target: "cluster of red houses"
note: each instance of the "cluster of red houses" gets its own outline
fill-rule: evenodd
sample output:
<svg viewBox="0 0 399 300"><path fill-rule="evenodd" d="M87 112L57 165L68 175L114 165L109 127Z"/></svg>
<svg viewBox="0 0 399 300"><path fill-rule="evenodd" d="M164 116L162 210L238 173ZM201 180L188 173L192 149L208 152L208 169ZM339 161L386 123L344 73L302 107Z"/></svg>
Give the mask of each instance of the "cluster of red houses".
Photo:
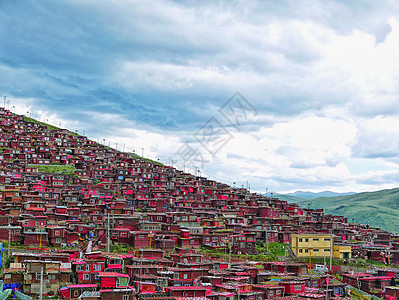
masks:
<svg viewBox="0 0 399 300"><path fill-rule="evenodd" d="M85 290L90 297L105 299L107 293L120 295L117 299L126 300L141 294L144 299L154 293L164 293L173 297L185 297L230 298L232 294L240 293L240 299L264 299L268 293L281 297L291 293L319 294L305 289L322 287L328 283L324 277L315 286L306 279L296 277L271 284L260 284L272 278L265 274L267 267L256 268L242 263L225 271L222 263L214 261L206 262L203 257L189 252L202 247L226 250L234 254L256 254L255 242L290 242L291 234L306 233L331 233L340 242L355 241L358 253L381 251L370 248L372 242L392 250L392 262L399 259L399 250L396 257L391 233L360 224L348 224L346 217L323 214L323 210L301 208L296 204L252 193L243 188L237 188L148 160L129 153L120 152L63 129L51 128L0 108L0 239L36 248L51 247L65 248L91 241L93 250L78 258L73 250L64 250L43 261L43 256L27 257L15 262L9 270L11 277L7 280L17 280L13 276L21 276L25 292L37 293L38 273L31 270L46 269L49 262L58 262L58 267L51 265L48 269L58 273L47 272L48 291L56 292L61 287L60 295L67 298L80 297ZM111 244L124 244L141 251L123 256L98 251L104 250L109 240ZM43 166L53 167L53 172L41 172ZM69 171L62 166L69 166L74 171ZM173 254L176 248L179 254Z"/></svg>
<svg viewBox="0 0 399 300"><path fill-rule="evenodd" d="M30 295L39 295L41 276L43 276L42 290L49 295L58 295L64 299L107 299L121 300L144 299L223 299L232 300L236 298L248 300L281 299L288 297L300 299L322 299L328 292L328 298L345 295L345 283L333 283L331 276L322 274L308 274L307 264L301 263L267 262L250 262L234 260L230 263L220 260L215 260L185 249L170 253L159 249L142 249L125 254L109 253L98 251L84 253L78 250L62 250L54 252L34 253L13 252L14 263L4 271L4 283L20 285L23 292Z"/></svg>

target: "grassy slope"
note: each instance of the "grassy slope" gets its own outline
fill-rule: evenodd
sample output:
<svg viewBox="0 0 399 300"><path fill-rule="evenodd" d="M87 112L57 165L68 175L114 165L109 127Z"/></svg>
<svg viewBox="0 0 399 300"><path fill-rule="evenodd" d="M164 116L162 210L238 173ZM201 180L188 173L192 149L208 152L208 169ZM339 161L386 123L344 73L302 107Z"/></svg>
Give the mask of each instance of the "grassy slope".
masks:
<svg viewBox="0 0 399 300"><path fill-rule="evenodd" d="M284 195L277 194L272 196L272 197L276 197L280 199L280 200L287 201L290 203L297 203L305 201L305 200L306 199L290 195ZM270 193L268 196L270 197ZM309 200L306 200L307 201L309 202ZM313 202L313 199L312 200Z"/></svg>
<svg viewBox="0 0 399 300"><path fill-rule="evenodd" d="M33 166L38 167L38 171L41 172L62 173L67 174L73 174L76 169L73 165L36 165L32 164L28 166Z"/></svg>
<svg viewBox="0 0 399 300"><path fill-rule="evenodd" d="M57 127L49 124L38 121L38 120L27 117L24 117L24 120L27 122L32 122L40 124L44 126L46 126L50 129L55 130L59 130L61 129Z"/></svg>
<svg viewBox="0 0 399 300"><path fill-rule="evenodd" d="M324 208L327 214L342 215L348 217L348 220L358 222L387 230L394 232L399 232L399 188L372 192L365 192L346 196L328 197L312 199L312 203L311 208ZM307 207L309 200L304 200L297 203L302 207Z"/></svg>

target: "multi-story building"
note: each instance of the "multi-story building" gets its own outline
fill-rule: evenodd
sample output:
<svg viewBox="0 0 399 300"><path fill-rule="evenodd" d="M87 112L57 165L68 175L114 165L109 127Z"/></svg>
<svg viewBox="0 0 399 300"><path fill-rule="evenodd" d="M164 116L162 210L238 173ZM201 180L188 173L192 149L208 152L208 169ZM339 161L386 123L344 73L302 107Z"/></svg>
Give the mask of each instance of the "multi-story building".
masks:
<svg viewBox="0 0 399 300"><path fill-rule="evenodd" d="M300 234L291 234L291 248L295 256L300 257L330 257L330 252L334 247L334 240L333 235L325 234L313 234L304 233Z"/></svg>

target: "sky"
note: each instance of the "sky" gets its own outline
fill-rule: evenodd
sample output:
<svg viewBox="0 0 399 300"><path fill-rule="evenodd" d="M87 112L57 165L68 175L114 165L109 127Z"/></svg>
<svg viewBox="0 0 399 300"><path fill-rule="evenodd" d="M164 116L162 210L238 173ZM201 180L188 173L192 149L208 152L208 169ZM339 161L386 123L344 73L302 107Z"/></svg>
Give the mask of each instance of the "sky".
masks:
<svg viewBox="0 0 399 300"><path fill-rule="evenodd" d="M185 171L237 186L250 187L251 191L282 193L298 191L362 192L399 187L399 2L395 0L366 0L218 1L60 0L54 1L0 0L0 103L13 111L78 133L122 151L133 152Z"/></svg>

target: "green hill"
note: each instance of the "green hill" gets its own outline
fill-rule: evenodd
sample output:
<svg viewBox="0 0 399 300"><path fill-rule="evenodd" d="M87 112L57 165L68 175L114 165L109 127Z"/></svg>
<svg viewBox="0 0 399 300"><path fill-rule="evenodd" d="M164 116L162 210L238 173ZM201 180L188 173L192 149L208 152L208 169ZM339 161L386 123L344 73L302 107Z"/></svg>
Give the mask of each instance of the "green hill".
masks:
<svg viewBox="0 0 399 300"><path fill-rule="evenodd" d="M276 194L274 196L281 200L286 201L290 203L298 203L304 201L306 199L295 196L284 194Z"/></svg>
<svg viewBox="0 0 399 300"><path fill-rule="evenodd" d="M395 233L399 233L399 188L384 190L373 192L364 192L346 196L326 197L312 199L311 204L311 208L323 208L326 214L341 215L346 216L351 223L353 218L355 222L359 222L364 224L368 224L373 227L378 227ZM299 206L306 208L308 207L309 199L297 202Z"/></svg>

